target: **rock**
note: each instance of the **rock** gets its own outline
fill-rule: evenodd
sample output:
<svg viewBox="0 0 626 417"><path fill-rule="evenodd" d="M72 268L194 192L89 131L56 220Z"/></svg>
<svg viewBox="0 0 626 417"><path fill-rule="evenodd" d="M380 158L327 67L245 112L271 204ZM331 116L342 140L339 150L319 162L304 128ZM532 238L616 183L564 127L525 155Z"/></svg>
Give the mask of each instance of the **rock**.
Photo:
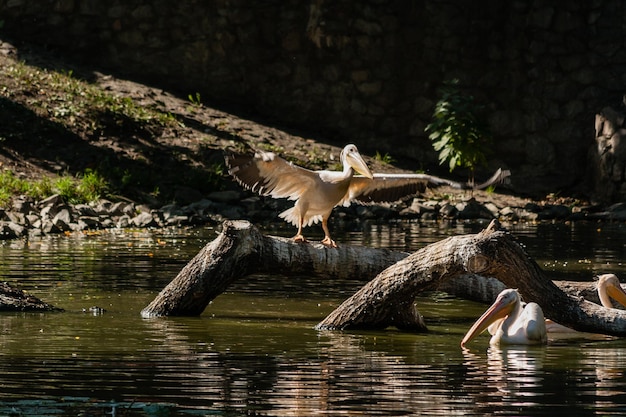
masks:
<svg viewBox="0 0 626 417"><path fill-rule="evenodd" d="M102 199L92 205L95 212L99 215L104 214L109 214L110 210L113 205L111 201L103 199Z"/></svg>
<svg viewBox="0 0 626 417"><path fill-rule="evenodd" d="M98 217L81 216L78 221L79 229L80 230L94 230L101 229L102 227L101 223Z"/></svg>
<svg viewBox="0 0 626 417"><path fill-rule="evenodd" d="M488 202L484 204L484 206L491 214L493 218L495 218L499 217L500 210L494 203Z"/></svg>
<svg viewBox="0 0 626 417"><path fill-rule="evenodd" d="M80 216L87 216L94 217L98 215L95 209L89 205L85 204L78 204L74 206L74 209L78 212Z"/></svg>
<svg viewBox="0 0 626 417"><path fill-rule="evenodd" d="M114 216L121 216L125 214L131 214L134 210L134 209L133 205L125 202L118 202L111 205L108 210L109 215Z"/></svg>
<svg viewBox="0 0 626 417"><path fill-rule="evenodd" d="M420 200L416 198L412 202L409 208L412 212L422 215L427 213L434 214L438 211L439 207L438 202L428 202L424 203L420 201Z"/></svg>
<svg viewBox="0 0 626 417"><path fill-rule="evenodd" d="M50 219L46 218L42 220L41 231L45 234L54 234L62 232L62 230L57 227Z"/></svg>
<svg viewBox="0 0 626 417"><path fill-rule="evenodd" d="M53 222L57 223L55 222L61 221L69 225L69 224L73 222L73 218L69 208L63 208L58 211L58 212L55 216L54 215Z"/></svg>
<svg viewBox="0 0 626 417"><path fill-rule="evenodd" d="M2 221L4 222L0 222L0 238L5 239L13 239L24 235L25 229L24 227L16 223L12 222L8 222Z"/></svg>
<svg viewBox="0 0 626 417"><path fill-rule="evenodd" d="M19 198L13 201L12 210L14 212L25 214L29 213L32 209L33 207L33 203L30 199L24 198Z"/></svg>
<svg viewBox="0 0 626 417"><path fill-rule="evenodd" d="M38 208L43 208L49 206L56 206L64 203L62 196L58 194L55 194L42 200L37 203Z"/></svg>
<svg viewBox="0 0 626 417"><path fill-rule="evenodd" d="M122 229L124 229L130 227L132 223L131 222L131 217L128 215L124 215L119 217L117 223L115 227Z"/></svg>
<svg viewBox="0 0 626 417"><path fill-rule="evenodd" d="M500 217L504 219L505 220L512 221L516 221L520 219L520 217L516 209L515 209L511 207L507 206L500 211Z"/></svg>
<svg viewBox="0 0 626 417"><path fill-rule="evenodd" d="M446 203L440 208L439 213L443 218L448 219L453 219L457 218L458 213L458 209L453 205L450 204L450 203Z"/></svg>
<svg viewBox="0 0 626 417"><path fill-rule="evenodd" d="M71 223L66 222L63 218L64 217L56 217L50 222L61 232L67 232L73 230Z"/></svg>
<svg viewBox="0 0 626 417"><path fill-rule="evenodd" d="M163 212L160 210L153 210L152 209L151 214L153 218L159 227L163 227L166 223Z"/></svg>
<svg viewBox="0 0 626 417"><path fill-rule="evenodd" d="M490 219L494 217L492 213L482 204L473 199L469 200L469 201L457 204L456 207L458 211L457 217L460 219Z"/></svg>
<svg viewBox="0 0 626 417"><path fill-rule="evenodd" d="M151 227L158 227L158 224L151 213L147 212L141 212L136 216L131 219L131 225L138 227L146 228Z"/></svg>

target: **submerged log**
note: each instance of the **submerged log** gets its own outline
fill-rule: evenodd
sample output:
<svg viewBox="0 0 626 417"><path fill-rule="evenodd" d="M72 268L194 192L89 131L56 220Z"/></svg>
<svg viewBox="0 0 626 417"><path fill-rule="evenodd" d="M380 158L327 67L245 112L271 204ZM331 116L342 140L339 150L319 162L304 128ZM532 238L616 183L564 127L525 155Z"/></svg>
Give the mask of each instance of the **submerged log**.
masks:
<svg viewBox="0 0 626 417"><path fill-rule="evenodd" d="M62 309L53 306L40 300L40 299L12 286L6 282L0 282L0 312L17 311L21 312L32 311L40 312L47 311L61 311Z"/></svg>
<svg viewBox="0 0 626 417"><path fill-rule="evenodd" d="M223 292L236 280L256 273L303 274L346 278L358 276L362 279L374 278L317 325L317 329L368 329L392 326L417 331L427 329L414 304L415 295L428 290L443 289L457 296L491 302L502 286L517 288L525 300L540 303L547 317L576 330L622 336L626 335L626 312L605 308L576 296L572 296L560 289L525 252L509 233L500 229L495 222L482 232L474 235L455 236L427 246L411 254L384 249L344 246L334 249L317 244L296 244L289 239L266 236L246 221L226 221L222 233L199 252L141 313L143 317L178 315L199 315L213 299Z"/></svg>

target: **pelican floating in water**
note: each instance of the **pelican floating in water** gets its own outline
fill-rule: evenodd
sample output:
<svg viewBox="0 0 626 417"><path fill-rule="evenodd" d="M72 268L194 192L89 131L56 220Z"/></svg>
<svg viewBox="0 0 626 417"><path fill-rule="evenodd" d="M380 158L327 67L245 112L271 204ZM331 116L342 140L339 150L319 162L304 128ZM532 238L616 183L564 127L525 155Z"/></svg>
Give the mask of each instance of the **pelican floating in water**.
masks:
<svg viewBox="0 0 626 417"><path fill-rule="evenodd" d="M474 324L466 334L461 343L463 347L487 328L492 335L490 345L507 344L522 344L527 345L547 343L547 334L544 315L540 306L535 303L524 304L517 290L513 289L504 289L497 297L492 305Z"/></svg>
<svg viewBox="0 0 626 417"><path fill-rule="evenodd" d="M596 277L597 281L596 287L598 296L603 307L608 308L615 308L612 300L614 300L626 308L626 292L622 287L616 275L612 274L604 274ZM546 319L546 328L549 333L578 333L577 331L555 322L550 319Z"/></svg>
<svg viewBox="0 0 626 417"><path fill-rule="evenodd" d="M278 215L298 228L294 241L305 242L302 228L321 221L325 236L321 243L330 247L337 247L331 238L327 222L334 207L338 205L349 206L352 201L363 204L390 203L415 194L423 192L427 189L445 185L459 189L482 189L501 182L510 175L510 171L499 170L485 183L475 186L471 184L457 182L425 174L372 174L363 158L354 144L346 145L340 155L343 171L314 171L297 166L271 152L256 151L255 153L241 154L226 151L225 160L228 171L242 186L263 195L269 195L275 198L285 198L296 201L293 207ZM355 171L363 176L355 176Z"/></svg>
<svg viewBox="0 0 626 417"><path fill-rule="evenodd" d="M605 274L597 276L597 290L602 306L608 308L615 308L611 300L614 300L626 307L626 293L622 287L616 275L612 274Z"/></svg>

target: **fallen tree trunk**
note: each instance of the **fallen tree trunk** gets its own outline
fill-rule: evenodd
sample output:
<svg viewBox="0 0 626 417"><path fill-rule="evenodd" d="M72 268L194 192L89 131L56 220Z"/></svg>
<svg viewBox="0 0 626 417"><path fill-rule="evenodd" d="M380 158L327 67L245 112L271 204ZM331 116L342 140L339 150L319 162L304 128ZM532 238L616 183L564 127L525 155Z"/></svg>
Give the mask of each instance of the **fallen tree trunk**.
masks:
<svg viewBox="0 0 626 417"><path fill-rule="evenodd" d="M221 234L201 250L157 296L141 313L143 317L178 315L200 315L209 303L237 279L256 273L302 274L323 276L329 278L374 277L379 272L409 255L407 253L389 250L346 246L331 249L319 244L296 244L290 239L266 236L246 221L225 221Z"/></svg>
<svg viewBox="0 0 626 417"><path fill-rule="evenodd" d="M570 296L550 280L509 233L498 229L498 223L493 221L488 228L475 235L455 236L427 246L383 271L318 324L317 329L352 329L378 327L394 324L394 309L422 291L433 288L436 283L459 277L469 273L496 278L509 288L517 288L526 302L534 301L542 307L545 316L575 330L621 336L626 336L626 311L605 308L583 299Z"/></svg>
<svg viewBox="0 0 626 417"><path fill-rule="evenodd" d="M483 276L475 274L465 274L440 283L435 287L439 291L445 292L469 300L486 303L492 303L500 292L509 287L496 278ZM563 291L569 295L578 299L583 298L596 304L600 304L596 283L594 282L585 282L554 280L553 283ZM623 309L625 308L614 302L615 308ZM622 284L622 288L626 289L626 286Z"/></svg>
<svg viewBox="0 0 626 417"><path fill-rule="evenodd" d="M40 299L12 286L6 282L0 282L0 312L17 311L21 312L34 311L38 312L47 311L62 311L62 309L53 306L40 300Z"/></svg>
<svg viewBox="0 0 626 417"><path fill-rule="evenodd" d="M266 236L246 221L225 221L222 233L199 252L141 313L143 317L178 315L199 315L213 299L224 291L237 279L257 273L303 274L330 277L373 279L317 325L318 329L384 328L390 326L419 331L427 329L414 304L415 296L420 292L433 289L444 290L458 296L490 303L503 287L517 287L525 300L540 303L547 317L577 330L616 335L626 335L626 312L607 309L576 296L570 296L548 278L509 233L498 229L495 223L479 234L452 237L428 246L412 254L384 249L344 246L332 250L319 244L297 244L288 239ZM594 285L589 282L584 291L592 293ZM580 294L581 288L568 289Z"/></svg>

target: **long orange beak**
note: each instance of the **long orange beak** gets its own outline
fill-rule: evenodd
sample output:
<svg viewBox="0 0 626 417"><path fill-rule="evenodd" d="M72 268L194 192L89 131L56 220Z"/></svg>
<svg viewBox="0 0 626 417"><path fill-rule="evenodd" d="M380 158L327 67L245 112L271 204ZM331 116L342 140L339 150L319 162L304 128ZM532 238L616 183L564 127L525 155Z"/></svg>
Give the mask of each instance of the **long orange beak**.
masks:
<svg viewBox="0 0 626 417"><path fill-rule="evenodd" d="M486 329L493 323L509 315L512 309L512 305L509 303L505 303L498 299L492 305L473 325L466 334L461 342L461 346L463 347Z"/></svg>
<svg viewBox="0 0 626 417"><path fill-rule="evenodd" d="M371 179L374 177L370 170L365 161L359 153L355 152L347 153L347 161L352 168L359 173Z"/></svg>
<svg viewBox="0 0 626 417"><path fill-rule="evenodd" d="M622 285L610 285L607 289L607 294L613 299L619 303L623 306L626 307L626 293L621 286Z"/></svg>

